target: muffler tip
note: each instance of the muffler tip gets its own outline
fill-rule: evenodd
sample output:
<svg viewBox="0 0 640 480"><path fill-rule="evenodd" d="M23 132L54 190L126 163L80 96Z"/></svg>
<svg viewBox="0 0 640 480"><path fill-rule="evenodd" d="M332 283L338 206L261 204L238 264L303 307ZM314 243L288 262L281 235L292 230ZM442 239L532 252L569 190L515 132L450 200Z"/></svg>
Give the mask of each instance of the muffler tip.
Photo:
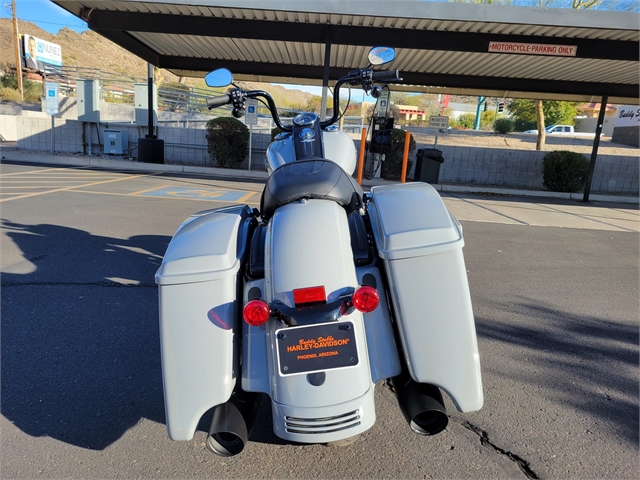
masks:
<svg viewBox="0 0 640 480"><path fill-rule="evenodd" d="M226 403L216 406L214 410L211 426L207 437L206 444L207 448L213 453L225 457L229 457L239 454L243 450L248 438L248 431L245 419L238 407L231 401Z"/></svg>
<svg viewBox="0 0 640 480"><path fill-rule="evenodd" d="M448 417L445 412L437 411L424 411L415 416L410 423L410 428L416 433L423 435L434 435L439 433L447 427L448 423Z"/></svg>
<svg viewBox="0 0 640 480"><path fill-rule="evenodd" d="M421 435L434 435L443 431L448 426L448 419L441 392L436 386L429 384L419 384L412 380L405 371L401 375L392 379L392 384L396 393L400 408L412 431Z"/></svg>
<svg viewBox="0 0 640 480"><path fill-rule="evenodd" d="M207 436L206 445L211 452L223 457L230 457L239 454L244 449L245 443L240 436L230 432L219 432Z"/></svg>

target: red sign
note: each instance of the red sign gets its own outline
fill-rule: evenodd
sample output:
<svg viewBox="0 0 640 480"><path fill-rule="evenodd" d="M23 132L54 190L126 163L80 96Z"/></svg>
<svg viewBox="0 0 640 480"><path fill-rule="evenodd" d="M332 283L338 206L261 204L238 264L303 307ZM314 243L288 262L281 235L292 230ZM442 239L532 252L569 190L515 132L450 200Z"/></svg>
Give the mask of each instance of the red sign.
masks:
<svg viewBox="0 0 640 480"><path fill-rule="evenodd" d="M537 44L533 44L509 42L490 42L488 51L491 53L527 54L536 55L569 56L576 56L577 50L577 46L565 45Z"/></svg>

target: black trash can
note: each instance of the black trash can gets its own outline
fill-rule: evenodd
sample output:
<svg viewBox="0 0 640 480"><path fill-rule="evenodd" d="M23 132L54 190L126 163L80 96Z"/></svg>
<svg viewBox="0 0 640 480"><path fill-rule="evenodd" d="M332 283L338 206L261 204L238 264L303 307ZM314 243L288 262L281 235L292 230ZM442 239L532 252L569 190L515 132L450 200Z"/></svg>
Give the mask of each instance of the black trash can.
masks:
<svg viewBox="0 0 640 480"><path fill-rule="evenodd" d="M441 150L435 149L419 149L417 153L416 164L413 181L419 181L431 184L438 184L440 168L441 165L444 161Z"/></svg>
<svg viewBox="0 0 640 480"><path fill-rule="evenodd" d="M155 138L138 138L138 157L139 161L147 163L164 164L164 140Z"/></svg>

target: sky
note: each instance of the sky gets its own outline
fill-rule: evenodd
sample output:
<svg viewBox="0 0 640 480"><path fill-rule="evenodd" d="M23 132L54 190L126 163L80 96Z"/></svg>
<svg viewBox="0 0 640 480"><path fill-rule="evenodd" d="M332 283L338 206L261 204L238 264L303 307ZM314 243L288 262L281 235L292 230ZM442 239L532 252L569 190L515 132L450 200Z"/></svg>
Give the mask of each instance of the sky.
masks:
<svg viewBox="0 0 640 480"><path fill-rule="evenodd" d="M57 34L59 30L65 27L70 28L80 33L88 28L86 23L57 5L52 3L48 0L12 0L16 2L16 11L18 19L19 31L21 21L30 21L49 33ZM291 89L297 89L317 95L322 95L321 87L297 85L282 84L283 87ZM12 18L12 14L9 0L0 0L4 4L0 9L0 18ZM353 96L361 100L361 93Z"/></svg>
<svg viewBox="0 0 640 480"><path fill-rule="evenodd" d="M28 21L34 23L44 30L53 34L57 34L59 30L66 26L80 33L88 28L86 23L55 4L47 0L12 0L15 2L19 28L21 21ZM11 0L1 0L3 5L0 9L0 18L12 18L11 4Z"/></svg>
<svg viewBox="0 0 640 480"><path fill-rule="evenodd" d="M12 0L16 2L16 11L18 19L19 31L21 21L30 21L49 33L57 34L59 30L65 27L71 28L79 33L87 29L87 23L47 0ZM281 84L284 88L300 90L321 96L322 92L321 87L312 86ZM0 10L0 18L12 18L12 14L9 0L0 0L4 4ZM359 101L362 99L362 93L353 91L353 99ZM373 101L372 97L365 97L365 101Z"/></svg>

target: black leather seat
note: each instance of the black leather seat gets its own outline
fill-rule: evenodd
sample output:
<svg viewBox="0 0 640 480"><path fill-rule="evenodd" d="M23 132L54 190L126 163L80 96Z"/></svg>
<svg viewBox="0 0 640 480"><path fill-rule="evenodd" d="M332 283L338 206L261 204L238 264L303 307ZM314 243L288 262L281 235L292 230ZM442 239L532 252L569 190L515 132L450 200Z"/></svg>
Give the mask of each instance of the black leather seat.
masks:
<svg viewBox="0 0 640 480"><path fill-rule="evenodd" d="M279 207L303 198L332 200L345 207L348 212L361 207L363 191L359 184L339 166L330 160L322 159L312 159L286 164L276 169L268 180L261 197L261 212L264 217L270 217Z"/></svg>

